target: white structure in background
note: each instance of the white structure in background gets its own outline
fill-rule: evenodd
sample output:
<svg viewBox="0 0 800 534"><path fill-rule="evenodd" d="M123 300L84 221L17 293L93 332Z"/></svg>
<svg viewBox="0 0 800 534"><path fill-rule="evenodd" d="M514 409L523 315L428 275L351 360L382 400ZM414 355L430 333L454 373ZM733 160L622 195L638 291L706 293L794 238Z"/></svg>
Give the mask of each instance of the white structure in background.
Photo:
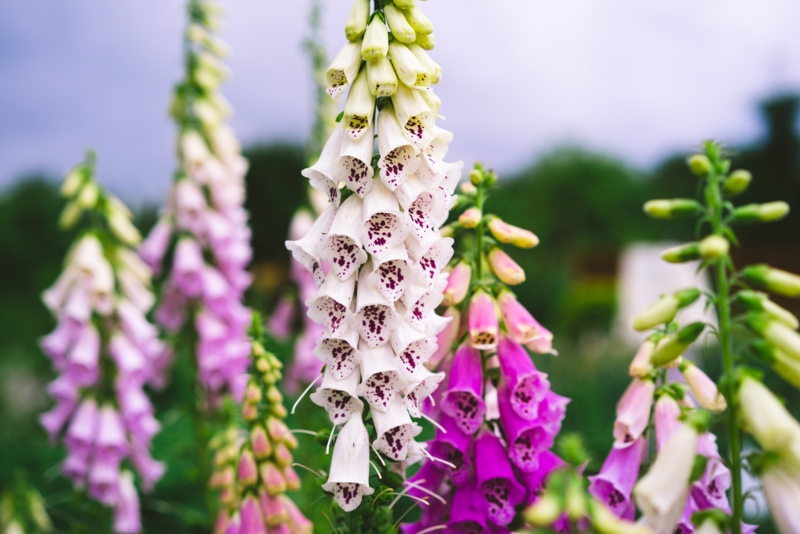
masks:
<svg viewBox="0 0 800 534"><path fill-rule="evenodd" d="M670 264L661 259L661 253L666 249L677 244L672 242L635 244L628 247L623 251L620 259L618 291L618 314L612 330L613 337L633 346L638 346L649 333L635 331L630 325L632 318L657 300L661 295L690 287L697 287L703 290L708 290L712 287L706 273L697 273L699 262L693 262L682 264ZM703 310L704 298L680 311L679 318L683 325L698 321L705 321L716 325L716 315L713 309ZM704 343L717 341L707 330L702 339Z"/></svg>

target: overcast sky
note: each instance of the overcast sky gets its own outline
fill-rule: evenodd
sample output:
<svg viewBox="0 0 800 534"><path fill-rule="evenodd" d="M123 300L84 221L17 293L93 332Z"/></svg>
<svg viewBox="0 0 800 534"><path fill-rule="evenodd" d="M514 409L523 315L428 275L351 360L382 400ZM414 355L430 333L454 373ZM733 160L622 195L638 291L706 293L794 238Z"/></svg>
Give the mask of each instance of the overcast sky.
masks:
<svg viewBox="0 0 800 534"><path fill-rule="evenodd" d="M753 140L763 133L755 103L778 92L800 90L800 2L789 0L433 0L418 3L436 25L437 48L431 54L445 69L439 90L447 127L457 135L451 146L452 159L482 160L501 171L512 172L558 144L575 143L622 157L638 166L648 167L675 151L686 151L705 138L716 137L735 145ZM174 129L165 112L172 87L181 75L180 47L184 4L177 0L138 0L131 2L100 0L4 0L0 28L0 188L25 172L41 171L61 175L91 146L99 151L100 178L125 198L158 200L170 181L173 166ZM224 35L234 51L229 63L234 75L224 90L237 111L232 124L245 144L282 138L302 140L310 129L312 92L308 63L300 44L306 32L308 0L229 0ZM350 0L328 0L325 4L325 35L331 57L344 44L343 29Z"/></svg>

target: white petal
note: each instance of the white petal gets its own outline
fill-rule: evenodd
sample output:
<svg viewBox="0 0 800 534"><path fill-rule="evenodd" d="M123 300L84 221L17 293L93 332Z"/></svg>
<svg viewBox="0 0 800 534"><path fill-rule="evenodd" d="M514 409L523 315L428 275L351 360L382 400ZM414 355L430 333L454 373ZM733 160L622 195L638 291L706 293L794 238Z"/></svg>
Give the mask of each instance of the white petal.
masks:
<svg viewBox="0 0 800 534"><path fill-rule="evenodd" d="M343 126L339 123L327 141L317 162L309 168L304 169L301 173L304 177L308 178L311 186L315 189L325 194L331 202L337 205L340 203L340 192L338 188L338 180L335 176L334 173L344 137L344 131Z"/></svg>
<svg viewBox="0 0 800 534"><path fill-rule="evenodd" d="M395 356L393 350L388 344L372 348L362 342L359 348L362 354L361 369L363 381L358 388L358 393L367 400L373 411L383 412L387 411L395 398L399 396L404 385L395 362Z"/></svg>
<svg viewBox="0 0 800 534"><path fill-rule="evenodd" d="M412 90L403 84L399 84L397 92L392 98L398 122L404 131L404 135L413 143L420 147L427 146L434 120L433 114L417 91Z"/></svg>
<svg viewBox="0 0 800 534"><path fill-rule="evenodd" d="M378 141L380 156L378 163L381 179L386 187L393 191L405 181L409 175L415 172L420 163L418 156L419 149L406 139L396 117L392 106L388 105L381 110L378 119Z"/></svg>
<svg viewBox="0 0 800 534"><path fill-rule="evenodd" d="M369 282L368 276L372 273L369 268L364 268L359 279L356 306L356 315L353 321L354 327L371 348L386 344L393 329L399 324L401 319L390 302L375 284Z"/></svg>
<svg viewBox="0 0 800 534"><path fill-rule="evenodd" d="M369 459L370 455L369 438L361 417L361 412L356 412L343 427L336 440L333 453L328 480L323 486L323 490L333 492L338 504L346 511L351 511L360 505L362 495L370 495L374 491L369 485Z"/></svg>
<svg viewBox="0 0 800 534"><path fill-rule="evenodd" d="M417 435L421 432L422 428L412 421L407 410L399 398L389 406L389 410L385 413L372 411L373 420L378 438L373 442L373 446L393 460L402 461L407 457L411 443Z"/></svg>
<svg viewBox="0 0 800 534"><path fill-rule="evenodd" d="M415 375L413 380L409 382L404 390L404 405L412 417L421 417L420 403L436 391L439 385L445 377L445 372L433 373L422 367Z"/></svg>
<svg viewBox="0 0 800 534"><path fill-rule="evenodd" d="M336 206L330 204L322 213L309 231L303 238L293 241L286 241L286 247L292 253L293 259L302 265L313 274L317 286L321 285L324 279L324 275L320 266L321 250L324 236L329 230L336 214Z"/></svg>
<svg viewBox="0 0 800 534"><path fill-rule="evenodd" d="M356 393L359 381L359 372L353 372L341 380L337 380L330 369L326 368L322 383L310 397L313 402L327 411L330 421L335 424L343 424L350 420L352 414L356 413L359 420L363 405Z"/></svg>
<svg viewBox="0 0 800 534"><path fill-rule="evenodd" d="M366 260L367 256L361 247L359 232L361 221L362 205L361 201L357 196L353 195L343 202L331 224L328 234L324 237L320 251L320 257L330 263L332 269L341 280L345 280L351 277Z"/></svg>
<svg viewBox="0 0 800 534"><path fill-rule="evenodd" d="M320 287L317 295L309 299L305 303L308 309L308 317L319 324L323 324L332 335L339 335L348 329L350 320L350 313L349 309L353 296L356 278L355 273L342 282L332 269L328 274L324 282Z"/></svg>
<svg viewBox="0 0 800 534"><path fill-rule="evenodd" d="M413 375L422 368L424 364L436 350L437 346L435 337L429 336L424 332L419 330L405 320L398 328L393 331L391 336L390 341L398 360L398 366L405 375L406 380L410 380L411 375Z"/></svg>
<svg viewBox="0 0 800 534"><path fill-rule="evenodd" d="M318 358L326 363L326 372L329 369L333 377L338 380L342 380L350 376L361 360L361 355L357 348L359 337L357 332L351 329L346 332L344 337L339 338L333 337L326 337L319 339L313 353Z"/></svg>
<svg viewBox="0 0 800 534"><path fill-rule="evenodd" d="M372 192L364 198L363 222L361 230L361 237L366 251L380 259L387 254L390 249L404 242L409 233L408 220L406 214L401 211L396 196L379 182L374 185Z"/></svg>
<svg viewBox="0 0 800 534"><path fill-rule="evenodd" d="M345 136L340 148L339 154L333 167L333 178L338 182L343 182L362 199L372 190L374 172L372 166L372 159L374 144L374 138L370 135L365 135L353 140L350 136Z"/></svg>
<svg viewBox="0 0 800 534"><path fill-rule="evenodd" d="M366 282L377 285L385 297L390 301L394 302L401 298L406 289L411 282L412 276L411 266L404 246L401 244L390 249L381 260L374 263L375 269Z"/></svg>

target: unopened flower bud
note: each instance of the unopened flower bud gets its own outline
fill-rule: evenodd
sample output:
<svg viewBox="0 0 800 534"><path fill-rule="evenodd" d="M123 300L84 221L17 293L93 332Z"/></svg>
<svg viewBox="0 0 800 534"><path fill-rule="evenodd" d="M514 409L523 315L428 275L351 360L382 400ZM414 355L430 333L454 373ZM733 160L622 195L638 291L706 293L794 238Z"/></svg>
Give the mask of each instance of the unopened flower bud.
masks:
<svg viewBox="0 0 800 534"><path fill-rule="evenodd" d="M240 456L238 467L238 480L241 484L246 486L253 485L258 481L258 471L253 454L250 450L245 449Z"/></svg>
<svg viewBox="0 0 800 534"><path fill-rule="evenodd" d="M481 170L477 169L472 169L469 174L469 180L472 185L477 186L481 184L483 180L483 174Z"/></svg>
<svg viewBox="0 0 800 534"><path fill-rule="evenodd" d="M539 238L532 232L506 223L496 216L492 216L488 223L488 227L494 238L501 243L511 244L520 248L532 248L539 244Z"/></svg>
<svg viewBox="0 0 800 534"><path fill-rule="evenodd" d="M374 96L389 97L396 93L397 87L397 76L393 67L389 59L385 56L373 61L367 62L366 66L367 72L367 78L370 90Z"/></svg>
<svg viewBox="0 0 800 534"><path fill-rule="evenodd" d="M394 5L401 9L407 10L412 8L415 7L415 1L417 0L393 0Z"/></svg>
<svg viewBox="0 0 800 534"><path fill-rule="evenodd" d="M244 403L259 403L262 399L262 392L260 387L255 382L251 380L248 384L246 388L244 399Z"/></svg>
<svg viewBox="0 0 800 534"><path fill-rule="evenodd" d="M796 387L800 388L800 360L793 358L784 352L775 347L767 341L762 339L759 339L752 342L752 348L758 358L773 369L779 375L785 380Z"/></svg>
<svg viewBox="0 0 800 534"><path fill-rule="evenodd" d="M82 209L91 209L96 205L99 195L99 190L96 184L89 182L82 187L77 197L76 202Z"/></svg>
<svg viewBox="0 0 800 534"><path fill-rule="evenodd" d="M582 483L582 478L574 476L570 478L567 486L564 505L565 512L572 521L577 521L583 518L587 512L587 507L586 496L583 490Z"/></svg>
<svg viewBox="0 0 800 534"><path fill-rule="evenodd" d="M472 170L470 173L470 181L462 183L460 186L461 193L465 195L469 195L477 193L477 189L472 180Z"/></svg>
<svg viewBox="0 0 800 534"><path fill-rule="evenodd" d="M780 451L789 445L800 436L800 426L783 405L765 385L753 377L746 376L742 379L739 389L739 400L740 414L746 429L766 452Z"/></svg>
<svg viewBox="0 0 800 534"><path fill-rule="evenodd" d="M373 16L366 29L361 49L361 54L365 61L373 61L378 59L387 55L389 47L388 31L384 22L379 16Z"/></svg>
<svg viewBox="0 0 800 534"><path fill-rule="evenodd" d="M759 264L746 267L741 273L743 278L748 281L759 287L787 297L797 298L800 297L800 276L783 270L771 268L764 264Z"/></svg>
<svg viewBox="0 0 800 534"><path fill-rule="evenodd" d="M781 322L771 318L765 314L759 313L749 313L746 318L747 323L749 327L779 349L795 359L800 360L800 335L793 329Z"/></svg>
<svg viewBox="0 0 800 534"><path fill-rule="evenodd" d="M778 221L788 215L790 208L787 202L780 201L776 201L762 204L751 204L739 207L734 212L734 222L741 223L753 223Z"/></svg>
<svg viewBox="0 0 800 534"><path fill-rule="evenodd" d="M664 367L683 354L688 347L698 338L705 328L705 324L701 322L695 322L683 328L675 334L669 337L665 338L660 342L651 356L650 363L657 367Z"/></svg>
<svg viewBox="0 0 800 534"><path fill-rule="evenodd" d="M664 260L670 263L683 263L700 259L699 243L688 243L686 244L672 247L662 252L661 257Z"/></svg>
<svg viewBox="0 0 800 534"><path fill-rule="evenodd" d="M629 367L629 375L632 377L641 378L646 376L653 370L653 366L650 362L650 358L656 347L656 343L652 340L648 339L640 346Z"/></svg>
<svg viewBox="0 0 800 534"><path fill-rule="evenodd" d="M723 184L722 189L723 193L729 196L734 196L743 193L748 187L752 179L752 176L750 172L745 170L737 170L730 174Z"/></svg>
<svg viewBox="0 0 800 534"><path fill-rule="evenodd" d="M708 260L715 260L727 255L729 251L730 245L728 241L724 237L717 235L710 235L698 243L698 250L701 258Z"/></svg>
<svg viewBox="0 0 800 534"><path fill-rule="evenodd" d="M360 38L364 33L366 29L370 11L370 0L354 0L345 28L345 35L348 41L354 41Z"/></svg>
<svg viewBox="0 0 800 534"><path fill-rule="evenodd" d="M444 292L444 296L442 301L442 305L447 306L452 306L460 304L466 296L469 290L471 278L471 264L467 261L461 261L455 266L449 274Z"/></svg>
<svg viewBox="0 0 800 534"><path fill-rule="evenodd" d="M663 297L646 310L635 317L633 321L633 328L639 331L644 331L659 325L671 322L675 317L679 309L689 305L696 301L700 297L701 293L699 289L694 288L690 288Z"/></svg>
<svg viewBox="0 0 800 534"><path fill-rule="evenodd" d="M492 269L498 278L504 283L508 285L518 285L525 281L525 271L507 254L501 248L495 247L489 252L488 257Z"/></svg>
<svg viewBox="0 0 800 534"><path fill-rule="evenodd" d="M383 12L386 17L388 25L395 39L402 43L410 44L416 40L416 33L414 29L407 20L403 11L394 5L384 5Z"/></svg>
<svg viewBox="0 0 800 534"><path fill-rule="evenodd" d="M393 66L398 78L408 87L430 87L431 83L431 77L428 71L417 59L407 46L398 40L394 40L389 45L389 55Z"/></svg>
<svg viewBox="0 0 800 534"><path fill-rule="evenodd" d="M259 460L262 460L268 457L272 454L272 446L265 429L261 426L257 426L251 431L250 438L250 444L252 448L254 457Z"/></svg>
<svg viewBox="0 0 800 534"><path fill-rule="evenodd" d="M456 228L453 224L449 224L449 225L444 226L440 229L440 233L441 237L447 238L451 238L455 236L456 232Z"/></svg>
<svg viewBox="0 0 800 534"><path fill-rule="evenodd" d="M71 228L80 218L84 210L77 201L67 202L59 217L59 227L66 229Z"/></svg>
<svg viewBox="0 0 800 534"><path fill-rule="evenodd" d="M242 403L242 416L245 421L254 421L259 417L258 408L257 404L247 403Z"/></svg>
<svg viewBox="0 0 800 534"><path fill-rule="evenodd" d="M107 221L110 229L117 239L128 245L135 246L141 242L141 235L137 229L132 223L128 217L118 211L114 211L109 214Z"/></svg>
<svg viewBox="0 0 800 534"><path fill-rule="evenodd" d="M721 412L725 410L727 406L726 400L720 393L715 383L700 369L692 363L688 361L683 361L679 367L698 402L702 407L714 412Z"/></svg>
<svg viewBox="0 0 800 534"><path fill-rule="evenodd" d="M434 29L433 23L423 14L419 8L415 7L412 7L403 11L411 27L416 31L418 35L427 35L433 33Z"/></svg>
<svg viewBox="0 0 800 534"><path fill-rule="evenodd" d="M539 500L525 511L523 515L526 521L534 526L545 527L551 526L562 513L562 506L560 500L550 492L546 492Z"/></svg>
<svg viewBox="0 0 800 534"><path fill-rule="evenodd" d="M85 180L85 168L82 164L73 169L65 176L60 189L61 195L67 198L74 196L79 191Z"/></svg>
<svg viewBox="0 0 800 534"><path fill-rule="evenodd" d="M271 403L280 403L283 401L283 397L281 393L278 388L273 385L268 388L266 395L267 400Z"/></svg>
<svg viewBox="0 0 800 534"><path fill-rule="evenodd" d="M472 347L479 350L492 350L496 348L499 330L498 321L494 300L491 296L482 289L480 289L475 292L470 301L468 321L468 328Z"/></svg>
<svg viewBox="0 0 800 534"><path fill-rule="evenodd" d="M375 99L370 90L366 69L362 69L353 82L344 107L343 122L346 134L354 140L358 140L370 129L374 115L375 105Z"/></svg>
<svg viewBox="0 0 800 534"><path fill-rule="evenodd" d="M415 43L420 47L425 50L433 50L435 47L435 38L433 33L427 34L422 34L419 32L417 32L417 37Z"/></svg>
<svg viewBox="0 0 800 534"><path fill-rule="evenodd" d="M687 163L692 173L701 178L706 177L712 170L712 165L708 157L702 154L695 154L687 158Z"/></svg>
<svg viewBox="0 0 800 534"><path fill-rule="evenodd" d="M736 299L749 311L760 311L785 324L793 329L800 327L800 323L797 317L789 311L770 300L766 294L758 291L748 290L742 290L736 295Z"/></svg>
<svg viewBox="0 0 800 534"><path fill-rule="evenodd" d="M269 495L278 495L286 492L287 488L286 480L281 472L274 463L268 461L260 464L260 473L266 489Z"/></svg>
<svg viewBox="0 0 800 534"><path fill-rule="evenodd" d="M300 479L296 472L290 465L283 466L282 473L283 477L286 482L287 490L290 491L295 491L300 489L301 483Z"/></svg>
<svg viewBox="0 0 800 534"><path fill-rule="evenodd" d="M662 219L667 219L688 218L697 215L702 209L701 205L696 200L690 199L662 199L658 200L653 200L649 201L644 204L644 211L653 218Z"/></svg>
<svg viewBox="0 0 800 534"><path fill-rule="evenodd" d="M465 211L459 216L458 221L463 228L469 229L476 228L480 223L482 216L481 211L476 207L471 207Z"/></svg>
<svg viewBox="0 0 800 534"><path fill-rule="evenodd" d="M283 467L287 466L291 464L293 459L291 452L285 444L281 442L276 444L274 448L274 459L278 466Z"/></svg>

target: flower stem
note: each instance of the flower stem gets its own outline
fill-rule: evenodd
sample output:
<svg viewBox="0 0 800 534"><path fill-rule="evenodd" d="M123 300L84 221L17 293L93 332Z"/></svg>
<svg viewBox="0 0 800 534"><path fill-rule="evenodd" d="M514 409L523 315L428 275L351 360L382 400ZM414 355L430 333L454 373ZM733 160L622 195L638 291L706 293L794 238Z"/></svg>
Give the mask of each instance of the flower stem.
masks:
<svg viewBox="0 0 800 534"><path fill-rule="evenodd" d="M730 454L730 467L732 478L731 498L732 518L731 533L741 534L741 525L743 514L741 442L742 438L736 415L738 403L733 379L736 365L735 356L732 349L731 324L730 289L727 268L730 256L726 255L716 261L714 265L717 277L717 297L715 302L719 321L719 341L722 353L724 393L728 404L726 420ZM709 181L707 198L712 210L712 226L715 234L723 235L725 224L723 218L723 204L721 192L721 181L719 172L715 172ZM712 160L715 170L719 168L719 160L715 149Z"/></svg>

